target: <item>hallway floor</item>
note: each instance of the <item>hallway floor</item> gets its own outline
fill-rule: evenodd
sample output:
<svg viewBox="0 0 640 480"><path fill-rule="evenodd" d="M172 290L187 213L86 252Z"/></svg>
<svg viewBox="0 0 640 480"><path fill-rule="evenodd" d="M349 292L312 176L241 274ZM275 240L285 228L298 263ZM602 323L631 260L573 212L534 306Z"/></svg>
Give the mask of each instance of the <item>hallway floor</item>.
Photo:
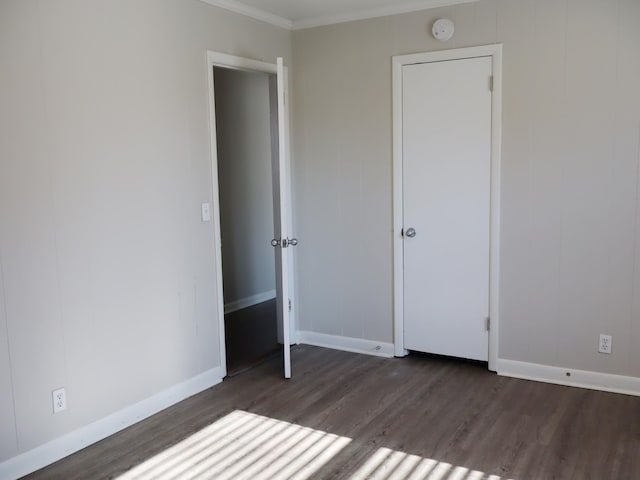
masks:
<svg viewBox="0 0 640 480"><path fill-rule="evenodd" d="M283 347L278 343L277 334L277 323L276 298L262 303L226 314L225 319L225 330L227 365L227 372L229 376L234 376L281 351Z"/></svg>

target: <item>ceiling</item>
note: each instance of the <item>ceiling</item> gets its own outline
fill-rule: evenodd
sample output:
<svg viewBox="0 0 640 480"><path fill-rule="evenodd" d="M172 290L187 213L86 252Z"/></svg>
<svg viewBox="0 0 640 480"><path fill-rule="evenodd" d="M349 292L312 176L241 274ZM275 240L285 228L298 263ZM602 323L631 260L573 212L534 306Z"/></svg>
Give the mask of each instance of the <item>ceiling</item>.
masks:
<svg viewBox="0 0 640 480"><path fill-rule="evenodd" d="M395 14L421 10L442 6L473 2L479 0L201 0L207 3L288 29L299 29Z"/></svg>

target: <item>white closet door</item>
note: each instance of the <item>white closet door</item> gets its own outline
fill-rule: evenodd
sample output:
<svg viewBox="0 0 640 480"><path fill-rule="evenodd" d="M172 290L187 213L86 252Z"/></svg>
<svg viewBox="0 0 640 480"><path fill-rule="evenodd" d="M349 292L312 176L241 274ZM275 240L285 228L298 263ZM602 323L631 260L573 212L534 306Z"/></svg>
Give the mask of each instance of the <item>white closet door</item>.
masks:
<svg viewBox="0 0 640 480"><path fill-rule="evenodd" d="M485 323L489 310L491 140L491 89L492 61L490 56L403 66L403 85L402 116L403 140L404 322L404 341L406 349L486 361L488 357L488 334Z"/></svg>

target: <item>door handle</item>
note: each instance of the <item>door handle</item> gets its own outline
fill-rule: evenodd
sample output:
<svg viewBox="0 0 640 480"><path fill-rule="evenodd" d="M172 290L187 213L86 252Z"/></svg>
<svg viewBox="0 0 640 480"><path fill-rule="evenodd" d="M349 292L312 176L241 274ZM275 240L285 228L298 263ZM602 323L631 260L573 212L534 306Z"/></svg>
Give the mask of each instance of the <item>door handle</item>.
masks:
<svg viewBox="0 0 640 480"><path fill-rule="evenodd" d="M299 241L295 238L290 239L288 238L284 238L286 239L282 239L282 248L287 248L290 246L297 246L298 242Z"/></svg>
<svg viewBox="0 0 640 480"><path fill-rule="evenodd" d="M410 228L405 231L405 236L410 238L414 238L415 237L417 233L415 229L416 228Z"/></svg>
<svg viewBox="0 0 640 480"><path fill-rule="evenodd" d="M287 238L281 240L275 238L270 241L272 247L276 247L280 246L283 248L287 248L290 246L296 246L298 245L298 241L295 237L291 239Z"/></svg>

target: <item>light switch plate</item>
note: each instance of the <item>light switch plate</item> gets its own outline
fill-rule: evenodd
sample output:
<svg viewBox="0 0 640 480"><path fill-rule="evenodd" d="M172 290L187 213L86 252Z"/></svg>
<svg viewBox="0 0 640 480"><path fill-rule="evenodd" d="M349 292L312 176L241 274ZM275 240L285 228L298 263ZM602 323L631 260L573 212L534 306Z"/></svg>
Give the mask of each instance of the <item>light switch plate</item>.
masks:
<svg viewBox="0 0 640 480"><path fill-rule="evenodd" d="M210 204L208 203L202 203L201 210L201 218L203 222L209 222L211 219Z"/></svg>

